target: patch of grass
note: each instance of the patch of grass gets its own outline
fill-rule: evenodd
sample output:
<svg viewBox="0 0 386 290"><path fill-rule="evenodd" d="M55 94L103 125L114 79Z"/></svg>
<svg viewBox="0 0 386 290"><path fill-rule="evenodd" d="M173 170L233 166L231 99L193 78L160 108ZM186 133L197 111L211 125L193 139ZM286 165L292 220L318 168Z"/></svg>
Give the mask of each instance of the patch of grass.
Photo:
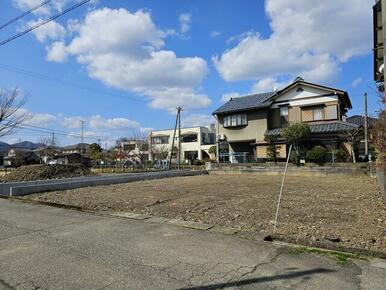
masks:
<svg viewBox="0 0 386 290"><path fill-rule="evenodd" d="M352 254L340 252L330 251L304 247L297 247L299 248L294 248L291 250L291 254L296 254L309 253L327 257L334 259L337 263L339 265L345 265L351 260L355 259L367 261L369 260L368 258L357 254Z"/></svg>

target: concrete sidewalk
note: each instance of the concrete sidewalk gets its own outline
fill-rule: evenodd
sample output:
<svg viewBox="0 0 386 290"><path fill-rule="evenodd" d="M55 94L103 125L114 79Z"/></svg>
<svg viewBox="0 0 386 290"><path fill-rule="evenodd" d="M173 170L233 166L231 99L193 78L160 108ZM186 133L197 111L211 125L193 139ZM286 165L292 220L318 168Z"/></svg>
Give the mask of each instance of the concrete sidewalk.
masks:
<svg viewBox="0 0 386 290"><path fill-rule="evenodd" d="M382 260L350 262L342 266L332 259L305 253L296 255L287 247L277 244L244 240L234 236L207 231L190 229L163 223L158 219L136 220L118 217L104 216L39 205L34 205L17 201L0 199L0 289L284 289L383 289L386 284L386 264Z"/></svg>

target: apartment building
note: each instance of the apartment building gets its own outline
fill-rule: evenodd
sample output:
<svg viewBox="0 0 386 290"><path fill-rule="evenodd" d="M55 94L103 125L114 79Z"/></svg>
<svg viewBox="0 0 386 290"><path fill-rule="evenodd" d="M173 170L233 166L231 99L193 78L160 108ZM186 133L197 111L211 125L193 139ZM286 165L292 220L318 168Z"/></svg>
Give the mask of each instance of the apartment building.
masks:
<svg viewBox="0 0 386 290"><path fill-rule="evenodd" d="M196 127L181 128L181 147L179 151L178 146L179 142L178 137L178 132L176 132L176 136L174 142L174 148L172 157L173 161L177 159L179 153L181 159L184 163L188 163L194 160L200 160L213 159L215 158L209 151L212 146L215 146L215 128L213 124L212 126L204 127L200 126ZM172 148L174 129L169 129L167 130L162 130L152 131L149 135L149 160L161 160L170 157L170 153Z"/></svg>

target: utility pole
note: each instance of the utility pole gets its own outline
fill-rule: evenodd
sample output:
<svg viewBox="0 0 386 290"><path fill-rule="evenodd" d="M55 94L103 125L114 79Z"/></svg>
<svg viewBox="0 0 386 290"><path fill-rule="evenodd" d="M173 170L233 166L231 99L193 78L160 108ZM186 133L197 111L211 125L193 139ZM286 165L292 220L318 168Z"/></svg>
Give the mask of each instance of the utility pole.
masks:
<svg viewBox="0 0 386 290"><path fill-rule="evenodd" d="M181 113L182 109L181 107L177 107L178 117L178 170L180 170L181 156Z"/></svg>
<svg viewBox="0 0 386 290"><path fill-rule="evenodd" d="M84 135L84 125L85 121L84 120L80 120L81 126L81 144L80 148L81 146L80 150L81 164L83 164L83 151Z"/></svg>
<svg viewBox="0 0 386 290"><path fill-rule="evenodd" d="M181 107L177 107L177 112L176 119L175 123L173 136L172 143L171 151L169 159L169 170L171 170L172 155L173 153L174 145L176 134L177 127L178 125L179 134L178 132L179 138L178 159L178 170L180 167L180 130L180 113L182 109Z"/></svg>
<svg viewBox="0 0 386 290"><path fill-rule="evenodd" d="M105 142L105 149L103 157L104 155L104 159L102 167L102 174L103 172L103 166L106 166L106 162L107 148L107 142Z"/></svg>
<svg viewBox="0 0 386 290"><path fill-rule="evenodd" d="M366 92L364 95L364 122L365 146L365 154L367 158L368 156L368 112L367 97L368 97Z"/></svg>
<svg viewBox="0 0 386 290"><path fill-rule="evenodd" d="M54 147L55 145L55 134L56 133L52 132L51 142L51 146Z"/></svg>

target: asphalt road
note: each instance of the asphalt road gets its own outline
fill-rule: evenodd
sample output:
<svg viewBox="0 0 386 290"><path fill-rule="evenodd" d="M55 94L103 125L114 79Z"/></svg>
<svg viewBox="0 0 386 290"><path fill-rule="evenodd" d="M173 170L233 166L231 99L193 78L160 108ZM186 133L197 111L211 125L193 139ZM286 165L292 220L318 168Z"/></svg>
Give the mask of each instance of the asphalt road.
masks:
<svg viewBox="0 0 386 290"><path fill-rule="evenodd" d="M290 253L290 249L282 245L241 239L236 236L226 235L214 232L189 229L159 222L156 218L142 221L116 217L84 213L71 210L0 199L0 289L248 289L385 289L386 281L386 262L379 260L368 262L360 261L350 262L343 266L337 264L333 259L306 253L298 254Z"/></svg>

